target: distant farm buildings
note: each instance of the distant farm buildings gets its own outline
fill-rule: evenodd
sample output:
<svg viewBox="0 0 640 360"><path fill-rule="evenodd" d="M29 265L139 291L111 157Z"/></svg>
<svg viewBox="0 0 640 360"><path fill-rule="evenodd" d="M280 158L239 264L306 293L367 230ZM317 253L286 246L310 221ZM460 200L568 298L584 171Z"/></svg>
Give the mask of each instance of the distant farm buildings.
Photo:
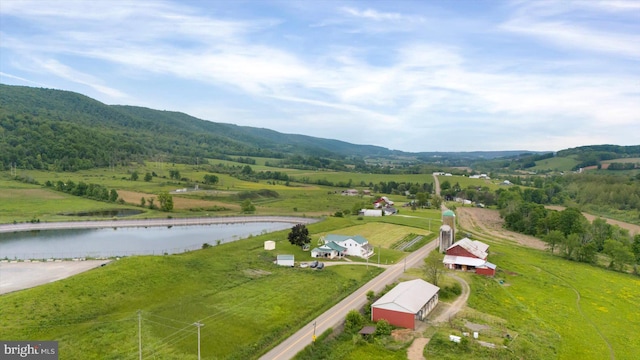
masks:
<svg viewBox="0 0 640 360"><path fill-rule="evenodd" d="M372 320L376 321L384 319L392 325L411 329L416 329L416 321L424 320L429 313L435 308L438 302L440 288L425 281L420 279L403 282L399 284L371 305Z"/></svg>

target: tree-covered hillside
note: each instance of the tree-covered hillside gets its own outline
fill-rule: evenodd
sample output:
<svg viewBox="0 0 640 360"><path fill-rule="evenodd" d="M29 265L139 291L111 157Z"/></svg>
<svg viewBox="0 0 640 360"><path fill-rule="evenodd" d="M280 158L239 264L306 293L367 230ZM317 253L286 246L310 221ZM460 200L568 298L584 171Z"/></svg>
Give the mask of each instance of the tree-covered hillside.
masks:
<svg viewBox="0 0 640 360"><path fill-rule="evenodd" d="M195 162L197 158L224 158L235 155L279 158L293 154L308 156L312 155L339 159L347 156L388 155L393 153L383 147L355 145L335 140L321 139L307 136L283 134L270 130L232 125L201 120L182 113L163 111L131 106L109 106L77 93L57 90L4 85L0 85L0 168L9 169L12 163L21 168L47 169L69 171L120 164L143 159L158 158L176 162Z"/></svg>

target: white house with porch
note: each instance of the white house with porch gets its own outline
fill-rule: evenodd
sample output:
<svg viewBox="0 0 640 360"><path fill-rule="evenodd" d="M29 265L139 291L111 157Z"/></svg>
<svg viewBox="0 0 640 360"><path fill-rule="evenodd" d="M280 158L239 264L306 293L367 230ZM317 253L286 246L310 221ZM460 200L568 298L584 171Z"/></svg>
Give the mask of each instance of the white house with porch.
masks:
<svg viewBox="0 0 640 360"><path fill-rule="evenodd" d="M344 255L361 257L362 258L367 258L373 255L374 249L369 243L367 239L359 235L352 236L329 234L324 237L320 239L327 247L331 242L345 249L343 253Z"/></svg>

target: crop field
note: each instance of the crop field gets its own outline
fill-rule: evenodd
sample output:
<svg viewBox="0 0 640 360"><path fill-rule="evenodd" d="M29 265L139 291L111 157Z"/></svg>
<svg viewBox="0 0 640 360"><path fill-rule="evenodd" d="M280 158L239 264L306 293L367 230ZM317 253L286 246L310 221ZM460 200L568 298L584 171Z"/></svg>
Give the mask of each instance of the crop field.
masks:
<svg viewBox="0 0 640 360"><path fill-rule="evenodd" d="M204 358L252 359L294 331L298 324L309 321L326 309L337 299L345 296L382 270L376 268L353 265L329 267L321 271L310 269L277 267L273 262L276 254L300 251L286 240L286 230L180 255L131 257L112 262L108 265L70 278L34 288L0 296L0 308L3 316L0 320L0 338L57 339L60 343L60 352L67 359L134 359L138 357L138 323L137 310L141 310L143 349L143 358L183 359L195 357L197 339L195 321L201 321L202 351ZM334 219L309 226L311 232L337 230L353 223L342 219ZM276 240L277 252L263 251L263 242L268 239Z"/></svg>

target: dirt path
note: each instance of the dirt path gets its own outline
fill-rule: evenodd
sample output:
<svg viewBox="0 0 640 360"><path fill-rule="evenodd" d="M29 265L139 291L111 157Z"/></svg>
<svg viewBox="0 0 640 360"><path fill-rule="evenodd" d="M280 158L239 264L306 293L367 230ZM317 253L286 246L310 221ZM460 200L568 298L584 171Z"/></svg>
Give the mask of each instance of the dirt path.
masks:
<svg viewBox="0 0 640 360"><path fill-rule="evenodd" d="M520 245L542 250L546 249L546 244L541 240L534 237L510 231L503 228L504 221L500 217L498 210L469 207L458 207L456 210L458 216L456 218L460 228L472 233L477 232L487 235L490 239L495 240L499 238L510 240Z"/></svg>
<svg viewBox="0 0 640 360"><path fill-rule="evenodd" d="M407 351L408 359L411 360L426 360L423 355L425 346L429 343L430 339L428 338L416 338L408 349Z"/></svg>
<svg viewBox="0 0 640 360"><path fill-rule="evenodd" d="M465 280L454 274L447 274L457 280L461 284L462 288L462 292L460 296L444 311L435 318L432 322L435 323L440 323L448 321L452 317L456 314L465 306L469 297L470 292L470 288L468 284Z"/></svg>
<svg viewBox="0 0 640 360"><path fill-rule="evenodd" d="M628 229L631 235L640 234L640 225L633 224L620 221L590 214L583 212L581 213L591 222L598 218L602 218L608 223L612 225L616 225L624 229ZM566 207L555 205L548 205L544 207L551 210L563 211Z"/></svg>
<svg viewBox="0 0 640 360"><path fill-rule="evenodd" d="M470 292L470 288L467 282L463 279L454 274L446 274L457 280L462 285L462 293L453 303L447 306L445 310L434 319L431 321L434 323L441 323L447 321L465 307L469 297ZM428 338L417 337L407 350L407 355L409 360L425 360L424 351L425 346L429 343L430 339ZM440 303L439 307L445 305L444 303Z"/></svg>

